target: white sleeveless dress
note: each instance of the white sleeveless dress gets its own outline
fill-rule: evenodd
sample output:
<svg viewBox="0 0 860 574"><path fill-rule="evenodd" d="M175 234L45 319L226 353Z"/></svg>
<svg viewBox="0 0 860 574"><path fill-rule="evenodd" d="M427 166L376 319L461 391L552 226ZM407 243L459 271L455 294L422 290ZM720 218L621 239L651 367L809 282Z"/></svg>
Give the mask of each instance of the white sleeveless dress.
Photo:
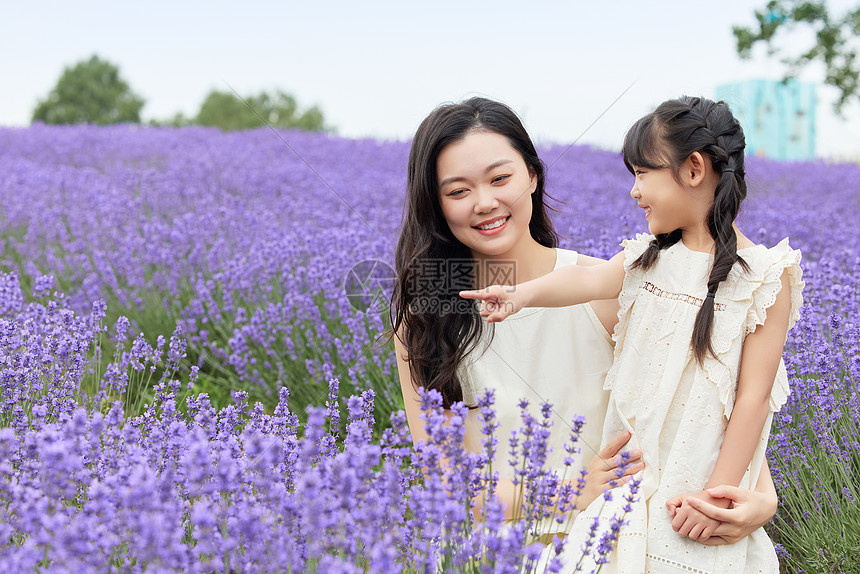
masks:
<svg viewBox="0 0 860 574"><path fill-rule="evenodd" d="M787 238L771 249L759 245L738 251L751 269L746 273L736 264L716 293L712 343L717 357L708 356L701 368L693 357L690 343L694 321L707 291L707 279L714 256L689 250L681 241L661 252L656 264L646 272L628 269L654 238L648 234L625 242L626 272L620 297L619 322L615 330L615 361L606 378L605 389L612 393L603 431L604 443L624 428L633 434L630 447L642 449L645 463L639 495L609 562L600 571L604 573L691 573L778 572L778 562L773 546L762 528L732 545L706 546L679 536L673 529L664 503L677 493L702 491L714 468L733 406L744 337L762 324L780 289L782 272L788 271L791 293L790 328L799 317L803 286L799 251L790 249ZM770 410L750 465L739 486L754 488L763 462L773 414L786 402L789 388L785 365L781 360L771 393ZM577 556L594 517L599 515L604 524L625 505L620 492L604 505L601 497L578 516L566 548L566 556ZM590 572L592 563L583 568Z"/></svg>
<svg viewBox="0 0 860 574"><path fill-rule="evenodd" d="M570 426L576 415L586 416L586 422L579 444L581 452L568 473L568 478L575 478L598 450L609 396L604 389L604 379L613 359L613 345L609 334L600 322L589 304L558 308L526 308L502 322L484 326L482 340L461 368L464 402L472 405L486 388L495 388L495 408L500 426L496 433L498 445L492 468L499 471L500 478L513 479L513 471L508 462L508 442L511 432L520 428L520 399L528 400L531 413L539 418L541 405L547 400L553 407L553 423L548 461L549 468L562 470L565 453L562 448L570 434ZM474 452L481 452L481 429L478 409L472 409L467 416L466 448ZM574 251L558 249L555 268L576 264L578 254ZM542 532L560 531L562 526L541 524ZM491 328L495 331L489 346Z"/></svg>

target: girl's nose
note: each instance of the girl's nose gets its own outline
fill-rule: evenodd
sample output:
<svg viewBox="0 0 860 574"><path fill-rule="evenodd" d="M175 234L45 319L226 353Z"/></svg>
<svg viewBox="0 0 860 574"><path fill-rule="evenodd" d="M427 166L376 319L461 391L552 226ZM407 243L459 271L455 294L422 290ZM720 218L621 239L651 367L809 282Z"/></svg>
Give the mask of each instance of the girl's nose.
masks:
<svg viewBox="0 0 860 574"><path fill-rule="evenodd" d="M475 209L476 213L485 213L490 212L498 207L499 203L494 194L491 190L487 190L483 188L478 188L476 191L476 198Z"/></svg>
<svg viewBox="0 0 860 574"><path fill-rule="evenodd" d="M630 192L631 197L634 199L639 199L641 196L639 189L638 191L638 187L634 182L634 184Z"/></svg>

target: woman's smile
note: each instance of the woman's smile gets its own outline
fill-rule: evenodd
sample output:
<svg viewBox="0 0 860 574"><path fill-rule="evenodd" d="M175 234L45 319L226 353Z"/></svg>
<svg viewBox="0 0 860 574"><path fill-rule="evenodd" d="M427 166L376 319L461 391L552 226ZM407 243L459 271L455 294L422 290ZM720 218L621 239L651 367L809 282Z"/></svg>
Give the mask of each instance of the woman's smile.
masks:
<svg viewBox="0 0 860 574"><path fill-rule="evenodd" d="M489 220L473 227L480 233L485 236L494 235L501 232L505 228L510 217L509 215L504 215Z"/></svg>

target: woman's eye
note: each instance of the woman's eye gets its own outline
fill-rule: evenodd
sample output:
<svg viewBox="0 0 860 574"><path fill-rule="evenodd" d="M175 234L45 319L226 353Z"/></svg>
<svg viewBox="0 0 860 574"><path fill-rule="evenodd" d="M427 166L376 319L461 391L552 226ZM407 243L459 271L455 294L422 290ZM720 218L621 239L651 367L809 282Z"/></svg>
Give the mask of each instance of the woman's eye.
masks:
<svg viewBox="0 0 860 574"><path fill-rule="evenodd" d="M466 191L463 189L458 189L448 193L448 196L455 196L463 193Z"/></svg>
<svg viewBox="0 0 860 574"><path fill-rule="evenodd" d="M501 175L496 177L491 181L494 183L495 183L506 180L507 179L511 176L508 175Z"/></svg>

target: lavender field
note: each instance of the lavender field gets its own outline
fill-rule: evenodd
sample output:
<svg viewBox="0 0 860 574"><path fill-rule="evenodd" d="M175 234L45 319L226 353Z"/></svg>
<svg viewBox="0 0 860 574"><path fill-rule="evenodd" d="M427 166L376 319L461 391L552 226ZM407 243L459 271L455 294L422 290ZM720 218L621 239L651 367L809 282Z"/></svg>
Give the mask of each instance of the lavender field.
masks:
<svg viewBox="0 0 860 574"><path fill-rule="evenodd" d="M471 571L513 572L536 555L536 546L522 529L502 529L495 519L479 528L469 523L468 494L489 481L478 459L461 452L463 476L417 477L410 456L431 466L439 453L455 449L457 425L444 428L428 399L428 419L437 440L424 451L412 452L403 417L392 346L382 337L388 316L384 308L355 309L343 285L349 270L364 260L392 261L402 209L408 143L340 139L326 135L262 130L227 134L202 128L36 127L0 131L0 571L380 572ZM793 395L774 422L769 459L780 497L779 514L768 527L785 572L860 572L860 485L860 330L860 166L748 159L749 195L739 224L748 237L771 247L787 235L804 256L805 305L785 349ZM647 228L628 191L633 181L617 154L582 146L541 148L563 246L605 258L617 251L620 240ZM523 511L535 520L555 513L532 506ZM446 498L442 483L462 494Z"/></svg>

